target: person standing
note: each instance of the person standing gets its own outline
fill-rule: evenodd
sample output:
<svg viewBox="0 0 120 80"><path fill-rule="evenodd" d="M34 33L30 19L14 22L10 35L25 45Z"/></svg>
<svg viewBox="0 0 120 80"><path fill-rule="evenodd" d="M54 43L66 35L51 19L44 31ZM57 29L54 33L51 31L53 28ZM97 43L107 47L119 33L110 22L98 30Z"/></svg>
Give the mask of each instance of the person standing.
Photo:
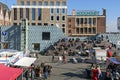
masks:
<svg viewBox="0 0 120 80"><path fill-rule="evenodd" d="M97 68L93 68L92 71L92 80L98 80L98 72Z"/></svg>
<svg viewBox="0 0 120 80"><path fill-rule="evenodd" d="M43 68L44 79L47 79L48 77L48 65L46 63Z"/></svg>

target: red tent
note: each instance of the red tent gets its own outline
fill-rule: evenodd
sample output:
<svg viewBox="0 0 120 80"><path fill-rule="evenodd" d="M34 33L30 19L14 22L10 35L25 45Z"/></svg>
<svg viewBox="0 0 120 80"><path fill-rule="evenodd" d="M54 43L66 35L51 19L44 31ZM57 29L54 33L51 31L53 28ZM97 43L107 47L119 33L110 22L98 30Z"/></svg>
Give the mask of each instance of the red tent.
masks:
<svg viewBox="0 0 120 80"><path fill-rule="evenodd" d="M14 80L18 78L16 77L19 77L22 73L23 72L22 69L16 68L8 67L2 64L0 64L0 80Z"/></svg>

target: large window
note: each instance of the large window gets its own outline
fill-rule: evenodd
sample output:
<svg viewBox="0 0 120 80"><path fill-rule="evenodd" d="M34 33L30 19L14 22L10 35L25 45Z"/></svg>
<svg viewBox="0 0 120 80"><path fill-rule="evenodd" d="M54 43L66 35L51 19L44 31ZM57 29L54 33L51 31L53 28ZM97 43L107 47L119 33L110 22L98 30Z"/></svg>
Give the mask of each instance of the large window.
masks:
<svg viewBox="0 0 120 80"><path fill-rule="evenodd" d="M48 6L48 2L46 0L44 3L44 6Z"/></svg>
<svg viewBox="0 0 120 80"><path fill-rule="evenodd" d="M60 2L58 0L56 3L56 6L60 6Z"/></svg>
<svg viewBox="0 0 120 80"><path fill-rule="evenodd" d="M34 1L33 0L32 5L36 5L36 1Z"/></svg>
<svg viewBox="0 0 120 80"><path fill-rule="evenodd" d="M29 8L26 8L26 17L29 21Z"/></svg>
<svg viewBox="0 0 120 80"><path fill-rule="evenodd" d="M24 5L24 1L22 1L21 0L20 5Z"/></svg>
<svg viewBox="0 0 120 80"><path fill-rule="evenodd" d="M32 8L32 20L35 20L35 8Z"/></svg>
<svg viewBox="0 0 120 80"><path fill-rule="evenodd" d="M14 20L17 20L17 8L14 8Z"/></svg>
<svg viewBox="0 0 120 80"><path fill-rule="evenodd" d="M20 8L20 19L23 18L23 8Z"/></svg>
<svg viewBox="0 0 120 80"><path fill-rule="evenodd" d="M42 15L41 10L42 9L38 9L38 20L41 20Z"/></svg>
<svg viewBox="0 0 120 80"><path fill-rule="evenodd" d="M62 6L66 6L66 2L62 2Z"/></svg>
<svg viewBox="0 0 120 80"><path fill-rule="evenodd" d="M54 2L52 0L50 3L50 6L54 6Z"/></svg>
<svg viewBox="0 0 120 80"><path fill-rule="evenodd" d="M42 32L42 40L50 40L50 32Z"/></svg>
<svg viewBox="0 0 120 80"><path fill-rule="evenodd" d="M27 5L30 5L30 1L27 1Z"/></svg>
<svg viewBox="0 0 120 80"><path fill-rule="evenodd" d="M42 6L42 1L40 1L39 0L38 5Z"/></svg>

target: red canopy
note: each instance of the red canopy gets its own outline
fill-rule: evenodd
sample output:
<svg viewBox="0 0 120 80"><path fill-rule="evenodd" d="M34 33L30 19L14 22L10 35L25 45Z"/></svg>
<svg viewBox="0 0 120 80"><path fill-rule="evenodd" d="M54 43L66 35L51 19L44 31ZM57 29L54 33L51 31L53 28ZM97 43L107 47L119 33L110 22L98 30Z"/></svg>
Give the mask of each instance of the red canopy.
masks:
<svg viewBox="0 0 120 80"><path fill-rule="evenodd" d="M2 64L0 64L0 80L14 80L19 76L21 75L23 71L21 70L23 69L16 68L8 67Z"/></svg>

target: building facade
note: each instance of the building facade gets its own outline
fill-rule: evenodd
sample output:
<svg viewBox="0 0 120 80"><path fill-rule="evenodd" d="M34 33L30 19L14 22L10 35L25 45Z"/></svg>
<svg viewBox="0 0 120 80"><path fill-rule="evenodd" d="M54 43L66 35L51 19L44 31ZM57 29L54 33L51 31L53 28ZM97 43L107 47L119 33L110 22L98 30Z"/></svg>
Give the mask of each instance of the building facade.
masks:
<svg viewBox="0 0 120 80"><path fill-rule="evenodd" d="M120 30L120 16L119 18L118 16L117 21L118 30Z"/></svg>
<svg viewBox="0 0 120 80"><path fill-rule="evenodd" d="M66 0L17 0L17 5L13 5L12 8L12 18L11 16L12 24L15 25L21 25L21 19L23 18L27 18L28 20L28 25L33 26L56 26L60 27L61 30L65 33L66 33L66 26L67 10L67 4Z"/></svg>
<svg viewBox="0 0 120 80"><path fill-rule="evenodd" d="M96 35L98 33L105 33L106 31L106 10L104 9L103 8L103 12L101 16L99 11L90 10L80 11L76 11L74 10L72 11L72 15L68 15L67 18L67 35L69 36L73 36L74 38L74 36L78 37L83 36L89 36Z"/></svg>
<svg viewBox="0 0 120 80"><path fill-rule="evenodd" d="M7 26L11 24L11 15L10 17L11 13L8 7L6 7L8 6L0 2L0 26L4 26L2 25Z"/></svg>

